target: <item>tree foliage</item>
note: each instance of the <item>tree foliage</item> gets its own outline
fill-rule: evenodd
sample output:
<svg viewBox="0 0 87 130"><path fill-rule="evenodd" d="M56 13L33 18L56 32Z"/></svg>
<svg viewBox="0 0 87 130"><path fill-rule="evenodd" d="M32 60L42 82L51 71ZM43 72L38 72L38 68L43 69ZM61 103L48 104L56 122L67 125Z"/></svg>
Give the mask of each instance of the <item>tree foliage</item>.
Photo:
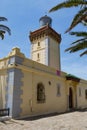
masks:
<svg viewBox="0 0 87 130"><path fill-rule="evenodd" d="M6 31L7 32L8 32L9 35L11 35L11 31L10 28L2 24L0 24L0 36L3 41ZM0 22L3 21L7 21L7 18L3 17L0 17Z"/></svg>
<svg viewBox="0 0 87 130"><path fill-rule="evenodd" d="M51 9L50 10L49 12L51 12L59 10L64 8L79 7L80 7L79 10L74 17L72 21L70 26L69 27L65 32L65 33L69 32L70 35L74 35L78 37L82 37L76 41L71 44L73 45L64 51L69 51L70 53L85 49L85 51L84 51L79 55L82 56L85 54L87 54L87 49L86 51L87 47L87 32L82 32L84 31L80 32L71 32L72 29L76 26L81 23L83 24L83 26L87 27L87 0L67 0L57 5Z"/></svg>

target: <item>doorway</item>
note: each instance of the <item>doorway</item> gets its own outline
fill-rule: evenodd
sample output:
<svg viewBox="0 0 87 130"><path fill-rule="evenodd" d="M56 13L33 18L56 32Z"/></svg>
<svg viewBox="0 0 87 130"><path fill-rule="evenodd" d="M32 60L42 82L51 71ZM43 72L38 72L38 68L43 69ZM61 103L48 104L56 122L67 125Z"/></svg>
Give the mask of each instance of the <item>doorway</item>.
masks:
<svg viewBox="0 0 87 130"><path fill-rule="evenodd" d="M71 87L69 89L69 108L72 109L73 107L73 91Z"/></svg>

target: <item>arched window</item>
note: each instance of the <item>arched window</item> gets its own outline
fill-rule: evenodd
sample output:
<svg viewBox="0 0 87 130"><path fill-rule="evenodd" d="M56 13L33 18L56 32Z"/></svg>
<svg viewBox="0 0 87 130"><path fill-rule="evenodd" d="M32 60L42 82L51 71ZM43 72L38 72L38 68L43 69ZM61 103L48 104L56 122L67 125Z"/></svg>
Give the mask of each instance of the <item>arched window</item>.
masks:
<svg viewBox="0 0 87 130"><path fill-rule="evenodd" d="M45 101L45 89L43 84L41 83L40 82L37 86L37 101L41 103L44 103Z"/></svg>

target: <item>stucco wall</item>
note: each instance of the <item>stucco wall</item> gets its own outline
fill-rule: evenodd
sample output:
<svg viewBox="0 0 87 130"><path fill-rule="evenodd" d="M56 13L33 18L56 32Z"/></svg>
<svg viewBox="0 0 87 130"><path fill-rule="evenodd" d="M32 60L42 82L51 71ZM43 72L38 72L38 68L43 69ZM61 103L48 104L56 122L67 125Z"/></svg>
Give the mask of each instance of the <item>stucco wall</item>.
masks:
<svg viewBox="0 0 87 130"><path fill-rule="evenodd" d="M49 38L49 59L48 57L49 61L49 66L50 66L58 70L62 69L59 67L61 66L60 63L60 46L59 48L60 44L56 43L58 42L56 41L51 38Z"/></svg>
<svg viewBox="0 0 87 130"><path fill-rule="evenodd" d="M69 107L69 88L72 88L73 100L73 108L87 108L87 100L85 96L85 92L87 89L87 81L85 80L80 80L80 82L78 82L71 80L67 80L66 77L66 73L62 72L61 72L58 74L56 69L47 66L33 61L26 58L24 56L21 52L20 54L20 50L16 48L17 49L13 49L13 51L14 53L11 52L9 57L0 61L1 62L0 69L0 108L6 107L10 107L12 117L22 117L32 115L36 115L49 113L58 112L58 113L67 111ZM42 103L38 102L37 99L37 87L38 83L42 83L45 89L45 101ZM58 95L58 85L60 88L60 92ZM3 96L2 95L2 89L3 91ZM2 96L3 98L3 100L2 101Z"/></svg>
<svg viewBox="0 0 87 130"><path fill-rule="evenodd" d="M9 59L7 58L2 58L4 59L0 59L0 109L7 107L6 106L6 94L7 80L7 70Z"/></svg>
<svg viewBox="0 0 87 130"><path fill-rule="evenodd" d="M45 66L41 64L39 64L35 62L33 62L33 66L32 64L34 70L33 70L30 68L22 68L22 72L24 75L23 79L22 77L23 87L22 85L23 94L21 96L22 102L21 107L22 113L21 111L21 116L35 115L40 114L50 113L57 112L63 112L67 110L67 99L65 83L65 79L61 77L56 75L56 70L53 69L54 74L50 72L52 72L51 68ZM46 99L44 103L38 103L37 100L37 85L38 83L42 83L44 85L45 89L45 93ZM60 95L57 95L57 87L58 83L60 86ZM49 70L48 72L47 74L47 70ZM50 82L51 84L48 83Z"/></svg>
<svg viewBox="0 0 87 130"><path fill-rule="evenodd" d="M23 94L21 96L22 101L21 108L22 112L21 110L21 116L26 116L31 114L32 108L32 98L33 94L32 96L33 91L31 90L33 89L32 86L32 80L33 80L32 76L32 72L30 72L22 70L23 74L24 74L24 78L22 80L23 84L22 88Z"/></svg>
<svg viewBox="0 0 87 130"><path fill-rule="evenodd" d="M34 105L33 112L39 114L45 113L58 112L62 112L66 111L66 105L67 107L66 102L66 97L65 86L63 80L62 80L59 78L57 78L49 76L43 75L39 75L35 74L34 77L34 87L33 85L34 91L34 100L33 98ZM42 82L45 88L45 97L46 95L45 103L38 103L37 100L37 84L41 82L41 84ZM60 95L57 95L57 85L60 84ZM49 84L49 80L50 82L52 84Z"/></svg>
<svg viewBox="0 0 87 130"><path fill-rule="evenodd" d="M31 59L40 63L45 64L46 64L46 57L47 59L46 54L46 39L45 38L42 38L38 39L34 41L33 42L31 46ZM38 41L40 44L40 46L38 46ZM38 55L39 53L39 57L38 59Z"/></svg>
<svg viewBox="0 0 87 130"><path fill-rule="evenodd" d="M49 66L58 70L62 69L61 68L60 65L61 67L60 62L60 45L61 44L57 43L57 41L52 38L47 36L47 37L40 38L34 41L33 42L31 45L31 59L38 62ZM40 46L38 46L38 42L40 42ZM38 59L38 55L39 53L39 57Z"/></svg>
<svg viewBox="0 0 87 130"><path fill-rule="evenodd" d="M77 104L78 108L87 108L87 100L85 96L85 90L87 90L87 81L81 80L77 88L77 100L78 106Z"/></svg>
<svg viewBox="0 0 87 130"><path fill-rule="evenodd" d="M7 74L5 70L1 71L0 72L0 109L5 108L6 102L6 92L7 80L6 81L7 77Z"/></svg>

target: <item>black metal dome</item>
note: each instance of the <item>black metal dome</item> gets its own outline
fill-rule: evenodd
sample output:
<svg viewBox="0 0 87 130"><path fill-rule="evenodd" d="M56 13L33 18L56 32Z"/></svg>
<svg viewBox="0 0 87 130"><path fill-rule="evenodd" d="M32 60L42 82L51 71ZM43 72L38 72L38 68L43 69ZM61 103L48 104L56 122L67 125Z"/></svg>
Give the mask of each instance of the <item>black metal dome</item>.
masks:
<svg viewBox="0 0 87 130"><path fill-rule="evenodd" d="M39 19L40 25L40 27L47 25L49 25L51 28L52 24L52 19L46 15L44 16Z"/></svg>

